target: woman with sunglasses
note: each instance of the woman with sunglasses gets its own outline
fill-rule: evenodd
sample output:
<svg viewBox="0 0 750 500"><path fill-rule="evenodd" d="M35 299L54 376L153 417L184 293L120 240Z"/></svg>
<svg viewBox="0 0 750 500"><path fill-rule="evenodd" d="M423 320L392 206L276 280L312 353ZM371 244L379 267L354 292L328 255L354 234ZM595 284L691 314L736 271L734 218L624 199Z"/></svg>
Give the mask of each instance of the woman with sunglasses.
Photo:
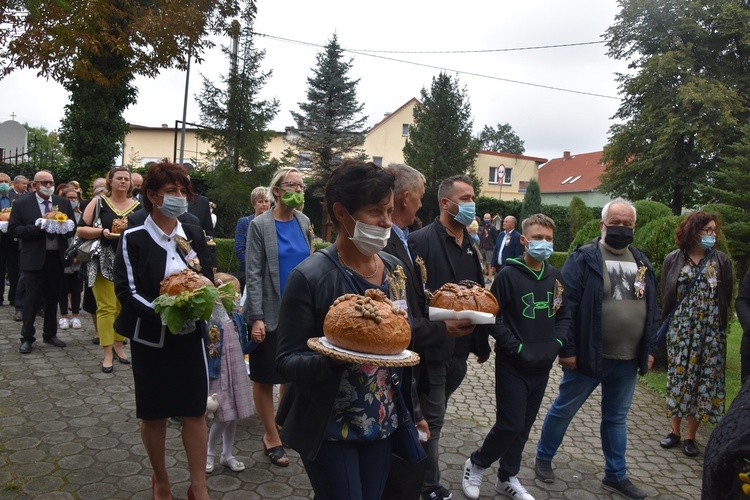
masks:
<svg viewBox="0 0 750 500"><path fill-rule="evenodd" d="M273 392L274 384L281 384L285 382L276 370L275 363L277 347L277 328L279 320L279 305L289 273L311 253L310 221L300 210L304 202L304 185L301 174L296 168L281 168L274 174L269 190L274 202L274 208L254 218L251 223L247 233L246 280L247 298L243 309L252 340L259 344L250 357L249 365L255 408L264 428L263 447L272 464L282 467L289 466L289 460L283 447L274 421ZM284 395L281 387L279 400Z"/></svg>

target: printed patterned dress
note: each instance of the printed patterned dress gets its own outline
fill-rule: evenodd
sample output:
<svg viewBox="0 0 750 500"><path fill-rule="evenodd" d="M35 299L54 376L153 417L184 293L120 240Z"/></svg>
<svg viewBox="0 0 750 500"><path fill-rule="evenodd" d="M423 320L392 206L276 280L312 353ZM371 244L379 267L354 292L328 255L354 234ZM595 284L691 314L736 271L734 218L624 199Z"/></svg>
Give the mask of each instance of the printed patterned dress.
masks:
<svg viewBox="0 0 750 500"><path fill-rule="evenodd" d="M254 413L254 408L251 389L243 354L235 324L221 304L217 303L214 307L209 324L209 340L220 334L221 341L220 370L218 378L210 378L209 394L217 393L219 407L214 417L219 422L226 422L251 417ZM212 356L210 345L208 356Z"/></svg>
<svg viewBox="0 0 750 500"><path fill-rule="evenodd" d="M712 258L689 295L680 305L673 317L667 336L668 375L666 400L668 417L693 417L701 423L717 423L724 412L725 394L726 332L720 330L717 282L709 276L716 276L715 263ZM699 266L689 262L681 269L677 284L677 301L681 298Z"/></svg>

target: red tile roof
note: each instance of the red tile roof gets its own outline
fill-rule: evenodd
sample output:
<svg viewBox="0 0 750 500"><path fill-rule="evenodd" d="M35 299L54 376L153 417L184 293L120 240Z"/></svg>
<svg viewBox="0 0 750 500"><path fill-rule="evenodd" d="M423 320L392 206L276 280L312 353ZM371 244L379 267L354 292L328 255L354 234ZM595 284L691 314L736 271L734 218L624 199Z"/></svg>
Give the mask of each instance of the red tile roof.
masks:
<svg viewBox="0 0 750 500"><path fill-rule="evenodd" d="M596 190L600 184L599 178L606 168L600 163L603 151L572 155L566 151L563 157L553 159L540 167L538 173L538 180L541 192L546 193L589 192Z"/></svg>

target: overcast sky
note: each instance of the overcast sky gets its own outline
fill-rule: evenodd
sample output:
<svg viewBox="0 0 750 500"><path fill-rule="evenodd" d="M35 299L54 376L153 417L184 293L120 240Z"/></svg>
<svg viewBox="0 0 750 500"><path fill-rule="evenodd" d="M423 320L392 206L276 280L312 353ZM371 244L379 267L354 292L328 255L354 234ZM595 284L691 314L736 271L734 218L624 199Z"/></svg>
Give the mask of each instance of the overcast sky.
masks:
<svg viewBox="0 0 750 500"><path fill-rule="evenodd" d="M424 0L382 0L378 2L355 2L340 0L319 0L315 2L286 2L258 0L257 33L256 46L266 50L263 68L274 72L264 91L264 97L279 99L281 108L271 128L279 131L293 124L290 112L306 99L306 80L316 63L315 56L336 32L342 48L354 51L396 51L369 55L346 53L354 60L350 76L360 80L357 93L370 127L419 93L441 69L457 77L467 90L476 134L486 125L509 123L525 143L526 155L550 159L562 156L563 151L583 153L601 150L606 143L613 116L619 104L615 73L626 71L627 62L608 59L605 44L513 51L497 50L602 41L602 35L613 22L619 8L614 0L493 0L444 3ZM0 122L10 119L13 112L17 121L57 130L67 102L67 94L58 83L37 78L34 71L23 70L0 80ZM154 78L138 78L139 101L124 113L128 123L147 126L171 125L182 118L185 72L166 70ZM201 123L195 96L200 92L202 75L218 82L219 75L227 73L227 63L218 50L204 55L204 63L192 66L187 122ZM526 84L561 88L609 97L566 92ZM299 42L282 41L271 36Z"/></svg>

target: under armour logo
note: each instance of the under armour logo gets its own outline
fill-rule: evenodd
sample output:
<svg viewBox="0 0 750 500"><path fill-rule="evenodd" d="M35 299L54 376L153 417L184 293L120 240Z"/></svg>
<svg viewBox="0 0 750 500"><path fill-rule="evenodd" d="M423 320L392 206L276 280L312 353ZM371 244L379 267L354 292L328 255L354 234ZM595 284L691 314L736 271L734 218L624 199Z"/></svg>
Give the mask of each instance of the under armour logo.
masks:
<svg viewBox="0 0 750 500"><path fill-rule="evenodd" d="M531 319L536 319L536 310L547 310L548 317L552 317L555 313L553 302L553 292L549 292L546 292L547 296L546 300L542 301L536 301L533 291L521 297L521 301L526 306L522 313L524 317Z"/></svg>

